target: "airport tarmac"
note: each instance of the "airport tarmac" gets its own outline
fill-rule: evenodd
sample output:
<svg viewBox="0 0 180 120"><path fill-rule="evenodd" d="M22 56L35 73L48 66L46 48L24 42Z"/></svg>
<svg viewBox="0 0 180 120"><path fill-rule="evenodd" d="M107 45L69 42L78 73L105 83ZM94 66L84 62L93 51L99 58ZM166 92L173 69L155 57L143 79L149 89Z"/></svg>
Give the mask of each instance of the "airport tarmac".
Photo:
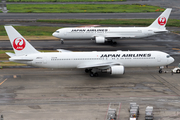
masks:
<svg viewBox="0 0 180 120"><path fill-rule="evenodd" d="M170 54L175 58L175 62L169 66L170 67L163 70L168 72L160 74L158 72L159 68L125 68L125 75L111 75L103 73L98 75L100 77L91 77L85 73L83 69L54 69L32 68L6 68L0 69L0 115L3 115L4 120L105 120L108 107L110 103L118 105L120 102L120 111L118 111L118 120L127 120L129 116L129 112L128 111L130 102L135 102L140 105L140 113L139 120L143 120L146 106L150 105L154 107L154 120L179 120L180 114L180 87L179 74L171 74L171 69L179 63L180 59L179 55L180 51L180 39L178 34L169 33L142 39L123 39L117 41L117 45L101 44L96 44L95 41L86 40L86 41L81 40L77 41L71 40L66 40L64 45L60 44L60 41L34 41L30 41L32 45L39 50L49 50L64 49L76 51L86 51L131 50L158 50L166 52ZM107 14L97 13L93 14L48 14L48 13L42 14L10 14L12 13L5 14L1 13L0 15L3 21L14 19L29 19L36 20L38 17L42 19L47 19L47 14L48 18L64 18L68 19L75 18L84 18L105 19L114 17L115 18L154 18L158 17L160 13L136 14L132 13L112 14L113 13ZM10 45L9 41L0 41L0 49L13 49ZM169 18L174 18L179 19L179 7ZM8 24L13 22L4 22ZM32 23L36 25L41 23ZM5 24L2 21L1 24Z"/></svg>
<svg viewBox="0 0 180 120"><path fill-rule="evenodd" d="M85 73L83 69L53 69L31 68L5 68L0 70L0 115L3 115L4 120L75 120L105 120L107 110L109 103L118 105L120 102L120 111L118 111L118 120L127 120L129 116L128 110L130 102L135 102L140 105L140 113L139 120L143 120L146 106L150 105L154 107L154 120L178 120L180 116L180 96L180 87L179 74L171 75L171 72L159 74L158 72L158 68L126 68L126 73L123 75L111 75L103 73L98 76L100 77L91 77ZM172 66L169 67L166 71L171 71Z"/></svg>

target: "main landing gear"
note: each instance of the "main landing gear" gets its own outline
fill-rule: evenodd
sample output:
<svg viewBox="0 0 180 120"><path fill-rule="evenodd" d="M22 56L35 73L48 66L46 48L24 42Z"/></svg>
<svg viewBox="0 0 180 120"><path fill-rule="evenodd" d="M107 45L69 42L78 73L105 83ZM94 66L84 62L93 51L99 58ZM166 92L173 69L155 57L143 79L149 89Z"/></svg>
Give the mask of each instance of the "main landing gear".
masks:
<svg viewBox="0 0 180 120"><path fill-rule="evenodd" d="M90 72L89 76L90 74L90 77L97 77L98 75L97 71L96 73Z"/></svg>
<svg viewBox="0 0 180 120"><path fill-rule="evenodd" d="M88 73L89 73L90 77L97 77L98 75L97 71L95 70L97 69L85 69L85 72Z"/></svg>
<svg viewBox="0 0 180 120"><path fill-rule="evenodd" d="M106 42L112 45L116 45L117 43L118 42L111 40L110 40L106 41Z"/></svg>

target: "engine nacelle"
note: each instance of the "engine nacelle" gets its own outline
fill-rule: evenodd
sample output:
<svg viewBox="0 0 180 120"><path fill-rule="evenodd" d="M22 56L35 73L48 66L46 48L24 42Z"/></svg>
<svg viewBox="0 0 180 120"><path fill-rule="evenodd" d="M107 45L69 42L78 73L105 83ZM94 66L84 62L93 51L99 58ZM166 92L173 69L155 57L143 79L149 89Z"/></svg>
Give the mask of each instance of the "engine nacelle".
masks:
<svg viewBox="0 0 180 120"><path fill-rule="evenodd" d="M105 38L103 37L95 37L96 43L105 43Z"/></svg>
<svg viewBox="0 0 180 120"><path fill-rule="evenodd" d="M125 70L124 72L124 66L111 66L110 70L110 74L113 74L111 75L116 74L124 74Z"/></svg>

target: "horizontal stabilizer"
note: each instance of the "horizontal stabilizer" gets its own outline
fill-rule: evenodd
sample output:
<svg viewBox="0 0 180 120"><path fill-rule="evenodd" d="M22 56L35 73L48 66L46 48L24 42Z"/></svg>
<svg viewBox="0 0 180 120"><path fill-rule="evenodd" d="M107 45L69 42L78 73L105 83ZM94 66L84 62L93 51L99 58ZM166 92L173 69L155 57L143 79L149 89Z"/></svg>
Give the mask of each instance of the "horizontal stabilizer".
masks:
<svg viewBox="0 0 180 120"><path fill-rule="evenodd" d="M7 55L11 57L16 56L14 53L6 52Z"/></svg>
<svg viewBox="0 0 180 120"><path fill-rule="evenodd" d="M33 59L31 58L22 58L18 57L20 58L9 58L10 61L33 61Z"/></svg>

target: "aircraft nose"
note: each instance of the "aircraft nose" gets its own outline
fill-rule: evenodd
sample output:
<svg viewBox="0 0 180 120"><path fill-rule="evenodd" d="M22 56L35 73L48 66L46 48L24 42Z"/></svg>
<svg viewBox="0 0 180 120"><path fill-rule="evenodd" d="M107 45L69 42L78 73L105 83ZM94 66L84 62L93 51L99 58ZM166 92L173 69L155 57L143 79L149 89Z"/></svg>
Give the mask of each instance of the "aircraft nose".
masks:
<svg viewBox="0 0 180 120"><path fill-rule="evenodd" d="M168 61L169 65L170 64L174 62L174 58L172 57L170 57Z"/></svg>
<svg viewBox="0 0 180 120"><path fill-rule="evenodd" d="M53 33L52 36L59 38L59 33L57 33L57 31Z"/></svg>
<svg viewBox="0 0 180 120"><path fill-rule="evenodd" d="M55 31L52 35L52 36L57 37L57 35Z"/></svg>
<svg viewBox="0 0 180 120"><path fill-rule="evenodd" d="M174 58L172 56L170 61L171 61L172 64L174 62Z"/></svg>

